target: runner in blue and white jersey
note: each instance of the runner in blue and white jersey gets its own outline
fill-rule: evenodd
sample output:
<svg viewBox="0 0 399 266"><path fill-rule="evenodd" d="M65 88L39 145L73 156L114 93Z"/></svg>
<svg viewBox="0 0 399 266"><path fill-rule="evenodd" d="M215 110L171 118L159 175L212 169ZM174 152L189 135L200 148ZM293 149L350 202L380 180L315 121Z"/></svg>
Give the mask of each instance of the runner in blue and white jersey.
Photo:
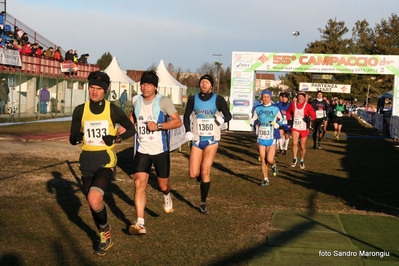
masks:
<svg viewBox="0 0 399 266"><path fill-rule="evenodd" d="M274 176L277 176L278 170L275 161L276 143L276 139L280 139L280 134L279 129L282 122L283 118L279 109L277 106L273 105L271 100L272 96L272 92L268 90L264 90L262 93L263 104L255 108L254 114L250 121L251 124L253 124L255 120L259 119L259 128L257 138L257 142L260 158L261 156L261 168L263 176L263 181L260 186L269 186L268 173L268 165L271 165L272 172Z"/></svg>

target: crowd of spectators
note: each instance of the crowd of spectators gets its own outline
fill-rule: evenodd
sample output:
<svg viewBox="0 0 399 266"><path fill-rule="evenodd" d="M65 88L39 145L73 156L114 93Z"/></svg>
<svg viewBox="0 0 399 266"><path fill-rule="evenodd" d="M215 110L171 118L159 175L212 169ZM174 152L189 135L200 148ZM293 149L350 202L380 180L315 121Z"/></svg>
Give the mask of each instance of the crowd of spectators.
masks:
<svg viewBox="0 0 399 266"><path fill-rule="evenodd" d="M61 47L57 47L55 51L53 47L49 47L46 49L40 45L36 42L34 43L30 42L28 34L21 29L17 26L14 26L14 31L10 25L6 25L5 16L5 11L0 12L0 48L14 50L18 50L20 54L46 58L50 59L54 59L60 62L70 60L75 63L79 63L88 64L88 60L89 54L87 53L83 54L79 56L77 50L73 51L73 49L68 50L63 57Z"/></svg>

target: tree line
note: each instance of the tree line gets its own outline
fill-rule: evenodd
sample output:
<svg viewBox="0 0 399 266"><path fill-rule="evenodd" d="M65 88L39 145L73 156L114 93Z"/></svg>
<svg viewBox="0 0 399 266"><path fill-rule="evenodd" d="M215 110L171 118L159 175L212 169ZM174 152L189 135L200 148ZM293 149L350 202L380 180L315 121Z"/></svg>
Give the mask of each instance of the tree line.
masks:
<svg viewBox="0 0 399 266"><path fill-rule="evenodd" d="M394 55L399 55L399 18L396 14L392 14L388 19L383 19L372 28L367 20L358 20L352 28L350 36L347 34L349 30L344 21L340 21L329 19L326 26L318 29L320 33L320 39L309 43L303 53L335 54ZM393 89L393 75L373 75L373 76L361 74L333 74L333 81L329 80L312 80L312 73L288 73L283 77L281 77L285 84L292 88L299 88L299 82L333 83L340 84L351 84L351 95L340 95L350 100L359 99L365 99L369 88L371 98L374 99L380 94Z"/></svg>
<svg viewBox="0 0 399 266"><path fill-rule="evenodd" d="M320 36L320 40L316 40L307 44L304 53L328 54L353 54L376 55L399 55L399 16L393 13L388 19L383 19L372 28L367 20L358 20L352 28L349 35L349 30L344 21L338 21L335 19L328 19L326 27L318 29ZM312 79L312 73L297 73L291 72L280 78L286 85L292 89L297 90L300 82L308 82L346 84L351 84L351 94L342 96L349 100L361 99L365 99L368 91L371 98L375 98L380 94L388 91L393 88L393 81L394 77L391 75L376 75L372 76L359 74L333 74L333 80L316 80ZM181 83L187 86L189 95L191 91L198 92L198 82L201 75L207 73L214 77L214 90L223 95L230 95L231 73L231 69L229 65L226 69L223 66L218 69L216 64L205 62L194 72L188 70L184 71L180 68L176 69L171 62L167 66L169 73ZM101 69L105 69L112 60L112 55L107 51L97 62ZM278 91L278 88L272 88L273 91Z"/></svg>

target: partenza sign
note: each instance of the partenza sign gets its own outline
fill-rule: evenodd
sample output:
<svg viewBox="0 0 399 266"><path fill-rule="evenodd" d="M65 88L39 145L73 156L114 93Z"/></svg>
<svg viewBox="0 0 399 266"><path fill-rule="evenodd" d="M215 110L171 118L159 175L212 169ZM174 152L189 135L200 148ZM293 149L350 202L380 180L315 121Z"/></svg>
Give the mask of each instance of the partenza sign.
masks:
<svg viewBox="0 0 399 266"><path fill-rule="evenodd" d="M299 85L299 91L303 90L304 91L315 92L319 91L331 93L350 93L351 87L351 85L347 84L341 84L321 83L310 83L300 82Z"/></svg>

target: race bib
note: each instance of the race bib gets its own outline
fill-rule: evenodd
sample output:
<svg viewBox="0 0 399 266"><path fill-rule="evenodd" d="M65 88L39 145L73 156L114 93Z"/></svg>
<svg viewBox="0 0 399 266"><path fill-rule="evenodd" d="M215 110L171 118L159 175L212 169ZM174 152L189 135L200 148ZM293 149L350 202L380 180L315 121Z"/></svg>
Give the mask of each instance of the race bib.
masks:
<svg viewBox="0 0 399 266"><path fill-rule="evenodd" d="M137 131L140 141L143 142L150 141L154 139L154 131L151 131L148 129L146 121L140 120L138 123Z"/></svg>
<svg viewBox="0 0 399 266"><path fill-rule="evenodd" d="M273 128L270 126L260 126L258 130L258 138L261 139L266 140L273 139Z"/></svg>
<svg viewBox="0 0 399 266"><path fill-rule="evenodd" d="M323 110L317 110L316 113L316 118L323 118L327 115L325 115L325 111Z"/></svg>
<svg viewBox="0 0 399 266"><path fill-rule="evenodd" d="M215 135L214 130L215 128L214 119L197 119L197 128L199 136L213 136Z"/></svg>
<svg viewBox="0 0 399 266"><path fill-rule="evenodd" d="M293 122L293 126L295 129L302 130L306 130L307 128L306 129L306 124L303 120L302 118L294 118Z"/></svg>
<svg viewBox="0 0 399 266"><path fill-rule="evenodd" d="M337 115L338 117L342 117L343 115L341 111L337 111Z"/></svg>
<svg viewBox="0 0 399 266"><path fill-rule="evenodd" d="M84 124L84 135L85 143L92 146L105 146L104 142L102 138L103 136L108 135L109 122L106 120L100 120L98 121L85 121Z"/></svg>

